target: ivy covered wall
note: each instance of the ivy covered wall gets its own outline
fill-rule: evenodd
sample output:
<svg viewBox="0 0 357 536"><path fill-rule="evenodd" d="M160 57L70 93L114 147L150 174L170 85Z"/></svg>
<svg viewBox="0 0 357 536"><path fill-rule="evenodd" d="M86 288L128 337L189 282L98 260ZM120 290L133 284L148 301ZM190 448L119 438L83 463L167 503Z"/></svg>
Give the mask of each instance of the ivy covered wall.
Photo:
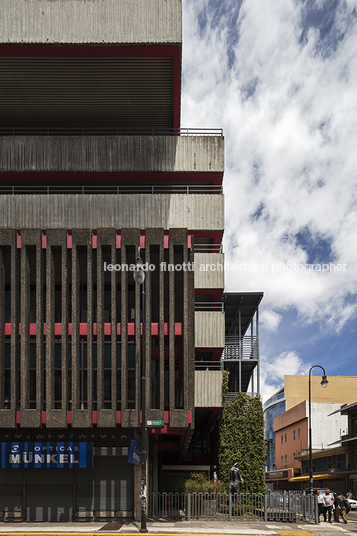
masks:
<svg viewBox="0 0 357 536"><path fill-rule="evenodd" d="M232 401L226 401L227 383L228 379L225 375L223 382L223 400L224 406L220 422L219 437L219 477L224 483L227 491L229 491L229 472L234 463L238 463L244 482L241 489L241 493L264 493L266 489L264 478L264 458L265 454L264 433L264 416L262 403L260 397L252 397L243 393L239 392Z"/></svg>

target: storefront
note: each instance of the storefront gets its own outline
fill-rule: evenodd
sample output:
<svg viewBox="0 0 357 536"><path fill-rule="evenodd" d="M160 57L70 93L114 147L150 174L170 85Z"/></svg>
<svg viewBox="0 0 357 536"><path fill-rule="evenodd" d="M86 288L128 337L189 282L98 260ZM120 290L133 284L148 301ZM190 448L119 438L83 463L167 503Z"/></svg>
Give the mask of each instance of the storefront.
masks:
<svg viewBox="0 0 357 536"><path fill-rule="evenodd" d="M94 447L90 442L62 442L32 443L28 442L18 443L0 443L1 456L0 485L0 511L4 520L16 518L26 521L70 521L78 519L93 519L123 517L133 517L134 480L134 465L128 462L129 447Z"/></svg>

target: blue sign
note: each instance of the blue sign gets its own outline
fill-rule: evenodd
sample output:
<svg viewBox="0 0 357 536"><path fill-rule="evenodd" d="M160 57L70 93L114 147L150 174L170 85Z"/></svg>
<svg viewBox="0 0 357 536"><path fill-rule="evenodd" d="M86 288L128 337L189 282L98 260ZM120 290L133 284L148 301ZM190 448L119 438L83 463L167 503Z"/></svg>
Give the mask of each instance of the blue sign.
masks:
<svg viewBox="0 0 357 536"><path fill-rule="evenodd" d="M141 453L141 447L135 440L131 440L130 445L127 463L131 463L138 466L140 465Z"/></svg>
<svg viewBox="0 0 357 536"><path fill-rule="evenodd" d="M31 468L89 468L93 467L93 444L88 442L0 442L0 468L16 468L20 469Z"/></svg>

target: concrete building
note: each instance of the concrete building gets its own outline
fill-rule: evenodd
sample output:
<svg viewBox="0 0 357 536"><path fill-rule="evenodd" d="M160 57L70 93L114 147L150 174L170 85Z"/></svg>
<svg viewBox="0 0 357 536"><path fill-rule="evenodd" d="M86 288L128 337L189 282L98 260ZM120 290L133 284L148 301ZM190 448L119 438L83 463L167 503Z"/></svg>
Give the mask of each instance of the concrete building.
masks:
<svg viewBox="0 0 357 536"><path fill-rule="evenodd" d="M290 478L300 475L302 469L300 459L302 450L308 448L308 420L306 406L308 402L308 376L298 376L286 375L284 379L284 387L280 389L269 399L264 403L266 454L266 481L269 486L290 486L287 483ZM320 389L321 376L311 376L312 392L312 408L316 408L316 416L312 415L314 445L319 449L323 443L325 449L330 442L333 427L333 434L336 439L342 429L347 429L347 422L340 421L334 425L330 419L326 421L330 405L333 411L341 405L341 397L348 402L354 399L357 386L357 377L328 376L329 383L327 389ZM295 440L288 444L287 438L293 435L294 430L296 435ZM283 435L283 443L280 442ZM297 448L299 442L300 448Z"/></svg>
<svg viewBox="0 0 357 536"><path fill-rule="evenodd" d="M225 323L221 297L224 286L224 271L195 271L189 268L192 263L224 263L221 246L224 224L224 202L221 189L224 164L223 132L180 130L181 60L181 0L95 0L91 2L36 0L32 2L1 0L0 59L2 76L0 160L0 321L3 327L0 337L0 425L2 441L1 496L0 510L30 520L50 520L138 515L140 470L127 462L131 439L140 440L141 415L140 410L141 345L140 290L130 272L121 267L133 265L139 247L149 269L146 279L145 333L146 337L147 421L157 425L148 429L148 457L149 490L157 490L165 477L165 469L184 460L194 466L190 445L194 436L198 456L208 449L203 432L221 404L222 373L218 362L225 344ZM195 373L195 360L215 363Z"/></svg>
<svg viewBox="0 0 357 536"><path fill-rule="evenodd" d="M146 384L149 492L173 488L177 479L211 465L211 432L222 406L222 367L231 370L231 394L240 389L259 393L258 307L263 294L225 296L223 302L224 269L199 270L200 265L223 266L224 201L222 191L224 164L224 138L221 130L192 130L180 128L181 74L181 0L110 0L103 1L1 0L0 37L1 93L0 104L0 346L0 518L30 521L100 519L139 515L140 472L132 441L141 442L141 376L145 372ZM146 277L145 325L141 320L140 291L130 272L139 248L148 269ZM146 370L141 370L142 334L146 338ZM221 364L226 334L231 335L230 350ZM233 309L239 320L224 315L224 301Z"/></svg>
<svg viewBox="0 0 357 536"><path fill-rule="evenodd" d="M329 416L329 418L334 418L335 414L340 414L348 419L348 429L346 433L341 435L337 441L329 443L330 449L340 450L344 451L346 458L346 467L338 467L335 473L345 475L346 483L346 491L351 490L355 497L357 494L357 402L349 404L345 404ZM326 461L330 464L330 459ZM338 451L336 455L340 455Z"/></svg>

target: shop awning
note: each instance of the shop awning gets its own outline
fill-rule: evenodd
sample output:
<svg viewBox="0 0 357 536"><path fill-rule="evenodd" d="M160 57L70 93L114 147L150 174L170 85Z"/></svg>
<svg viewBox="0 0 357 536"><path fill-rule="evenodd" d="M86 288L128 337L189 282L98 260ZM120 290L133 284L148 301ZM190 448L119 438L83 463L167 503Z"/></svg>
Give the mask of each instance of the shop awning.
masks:
<svg viewBox="0 0 357 536"><path fill-rule="evenodd" d="M336 480L345 477L345 475L343 474L338 474L323 473L325 474L321 474L313 475L313 480ZM289 479L289 482L305 481L309 481L310 477L309 475L301 475L303 476L294 477Z"/></svg>

